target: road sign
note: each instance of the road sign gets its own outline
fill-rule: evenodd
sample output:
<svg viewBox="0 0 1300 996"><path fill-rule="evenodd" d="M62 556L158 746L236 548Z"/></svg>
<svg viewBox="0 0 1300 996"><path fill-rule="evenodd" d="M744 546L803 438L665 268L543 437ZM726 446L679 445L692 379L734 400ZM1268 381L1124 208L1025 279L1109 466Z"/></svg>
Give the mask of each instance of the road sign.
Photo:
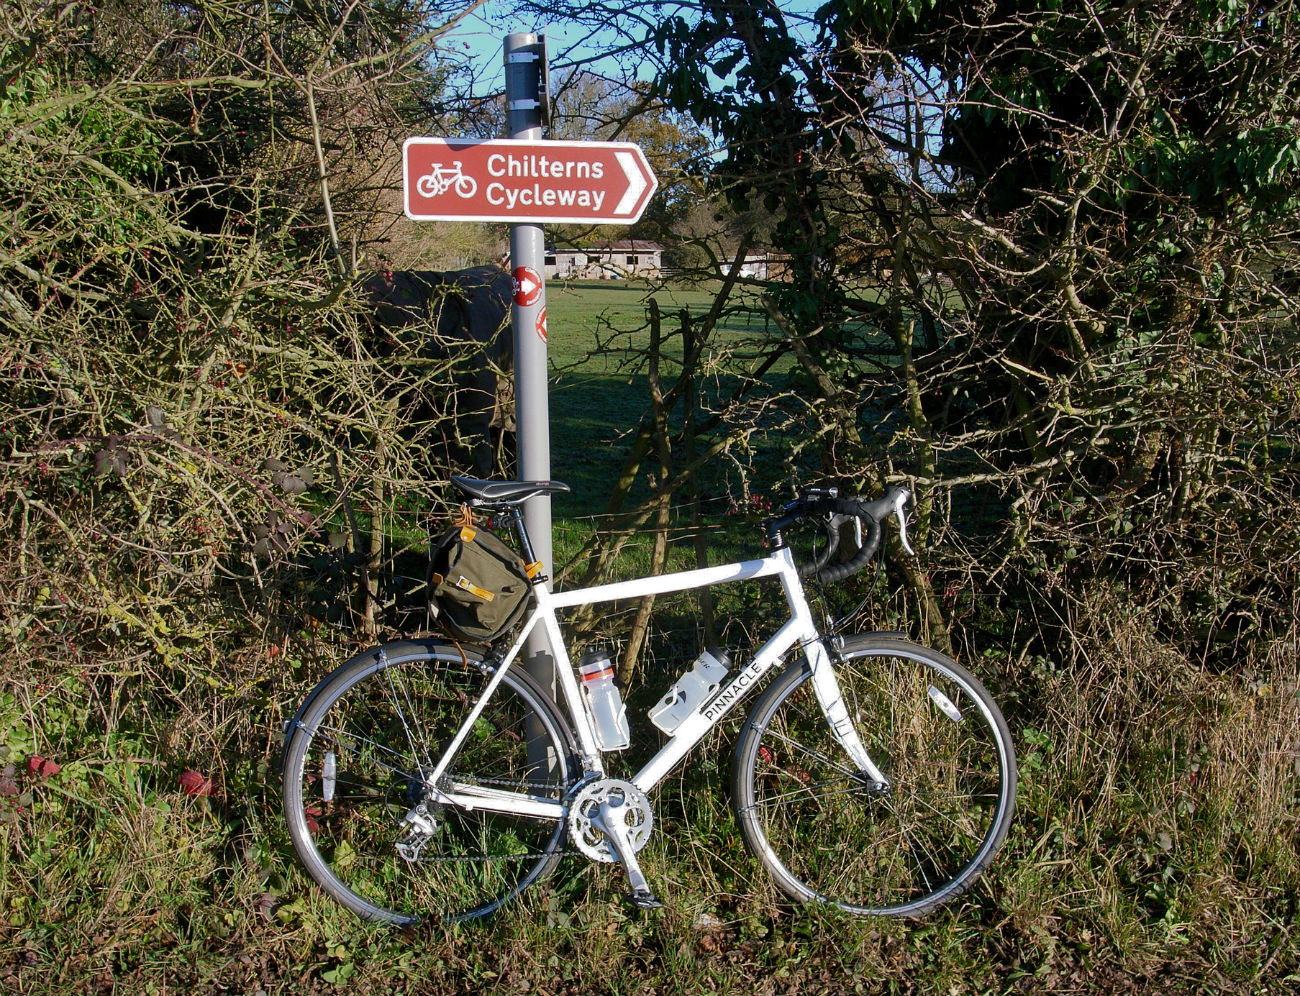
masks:
<svg viewBox="0 0 1300 996"><path fill-rule="evenodd" d="M414 220L491 221L540 224L553 223L629 224L638 221L658 183L639 147L631 143L413 138L406 140L403 150L406 215Z"/></svg>
<svg viewBox="0 0 1300 996"><path fill-rule="evenodd" d="M519 266L513 272L512 277L514 301L521 308L532 306L540 300L544 286L543 279L532 266Z"/></svg>

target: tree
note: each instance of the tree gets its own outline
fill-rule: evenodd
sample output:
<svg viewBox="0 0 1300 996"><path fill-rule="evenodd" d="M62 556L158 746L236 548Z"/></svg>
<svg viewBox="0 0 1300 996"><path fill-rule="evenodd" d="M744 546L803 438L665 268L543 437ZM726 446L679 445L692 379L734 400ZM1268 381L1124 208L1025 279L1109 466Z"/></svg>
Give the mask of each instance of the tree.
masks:
<svg viewBox="0 0 1300 996"><path fill-rule="evenodd" d="M216 626L206 598L217 587L272 611L265 590L294 581L269 567L306 543L324 557L332 530L346 570L359 574L358 620L364 629L378 626L375 572L391 553L383 524L397 497L429 487L409 469L436 461L444 439L436 426L399 434L402 405L413 393L438 398L456 360L424 354L410 344L377 342L363 320L368 303L354 292L374 188L411 122L436 110L446 74L426 61L448 11L415 3L250 7L236 3L52 5L34 1L10 7L0 37L0 126L11 139L0 186L0 350L12 374L0 414L6 457L2 512L10 523L25 522L0 574L11 604L30 604L38 592L78 612L65 626L67 637L93 648L111 632L168 662L201 650Z"/></svg>
<svg viewBox="0 0 1300 996"><path fill-rule="evenodd" d="M572 141L624 141L639 145L655 173L660 185L643 218L629 231L625 225L592 232L566 225L555 233L563 240L630 237L665 241L702 195L701 167L712 148L707 136L687 117L669 110L651 91L647 84L637 82L623 83L581 70L559 75L553 83L555 110L548 138Z"/></svg>
<svg viewBox="0 0 1300 996"><path fill-rule="evenodd" d="M1155 12L1118 3L999 4L989 7L931 0L863 5L832 1L819 12L824 28L810 46L778 8L708 3L664 22L655 37L668 67L657 80L666 100L724 138L727 152L715 172L741 204L757 198L783 210L773 241L790 254L793 279L768 289L768 302L791 350L818 400L823 473L861 480L902 472L923 486L923 511L952 488L979 487L1010 522L1011 547L1040 569L1066 562L1073 585L1119 584L1156 592L1169 627L1193 641L1267 625L1260 598L1285 618L1295 587L1289 571L1261 566L1229 575L1214 560L1236 533L1225 525L1225 509L1256 537L1281 535L1275 501L1294 509L1296 482L1277 455L1292 448L1296 398L1276 360L1293 352L1295 299L1274 279L1290 246L1298 175L1295 11L1290 4L1174 4ZM940 607L922 577L908 578L937 616ZM1271 548L1270 565L1291 560L1289 548Z"/></svg>

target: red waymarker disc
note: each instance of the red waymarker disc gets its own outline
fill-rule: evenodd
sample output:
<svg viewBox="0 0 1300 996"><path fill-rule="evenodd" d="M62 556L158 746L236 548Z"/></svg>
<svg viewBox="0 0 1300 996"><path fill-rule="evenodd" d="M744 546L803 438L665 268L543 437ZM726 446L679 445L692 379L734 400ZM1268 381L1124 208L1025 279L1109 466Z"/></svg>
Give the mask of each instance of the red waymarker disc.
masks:
<svg viewBox="0 0 1300 996"><path fill-rule="evenodd" d="M544 306L538 313L535 325L535 329L538 336L543 343L547 342L547 337L548 333L547 326L547 312Z"/></svg>
<svg viewBox="0 0 1300 996"><path fill-rule="evenodd" d="M543 287L543 280L534 268L526 266L520 266L513 271L514 303L520 307L527 307L535 304L540 299Z"/></svg>

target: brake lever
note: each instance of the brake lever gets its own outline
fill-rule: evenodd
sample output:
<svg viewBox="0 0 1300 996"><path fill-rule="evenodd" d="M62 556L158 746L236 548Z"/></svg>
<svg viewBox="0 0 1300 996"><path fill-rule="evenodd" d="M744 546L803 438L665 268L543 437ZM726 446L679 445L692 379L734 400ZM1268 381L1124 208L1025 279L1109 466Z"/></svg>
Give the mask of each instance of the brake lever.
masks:
<svg viewBox="0 0 1300 996"><path fill-rule="evenodd" d="M907 520L905 507L911 497L910 490L899 488L892 504L892 510L897 517L900 543L907 554L913 556L917 555L907 539Z"/></svg>
<svg viewBox="0 0 1300 996"><path fill-rule="evenodd" d="M856 515L850 515L839 513L830 513L824 518L830 530L837 530L847 523L851 523L853 528L854 549L861 549L863 538L861 519Z"/></svg>

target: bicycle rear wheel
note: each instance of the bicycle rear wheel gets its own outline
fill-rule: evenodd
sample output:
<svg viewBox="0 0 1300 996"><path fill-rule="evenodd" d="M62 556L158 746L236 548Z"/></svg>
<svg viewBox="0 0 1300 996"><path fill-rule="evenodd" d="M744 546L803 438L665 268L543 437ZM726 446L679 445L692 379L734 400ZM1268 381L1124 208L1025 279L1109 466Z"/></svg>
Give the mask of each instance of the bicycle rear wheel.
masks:
<svg viewBox="0 0 1300 996"><path fill-rule="evenodd" d="M490 913L554 868L565 833L565 822L439 805L430 801L425 779L481 694L490 673L473 658L466 660L458 649L432 640L387 644L354 657L321 683L300 708L286 744L283 762L283 805L293 844L308 873L334 898L367 919L413 924L427 916L458 921ZM573 737L552 703L524 672L510 667L446 773L448 778L560 801L574 778Z"/></svg>
<svg viewBox="0 0 1300 996"><path fill-rule="evenodd" d="M940 653L901 640L867 635L847 639L835 670L849 714L868 753L889 782L880 786L856 770L832 735L812 687L809 663L800 660L786 669L761 696L747 720L734 756L732 804L746 842L785 893L800 901L825 901L856 915L919 916L965 892L989 863L1008 832L1014 808L1016 773L1014 751L1006 724L984 687L962 667Z"/></svg>

